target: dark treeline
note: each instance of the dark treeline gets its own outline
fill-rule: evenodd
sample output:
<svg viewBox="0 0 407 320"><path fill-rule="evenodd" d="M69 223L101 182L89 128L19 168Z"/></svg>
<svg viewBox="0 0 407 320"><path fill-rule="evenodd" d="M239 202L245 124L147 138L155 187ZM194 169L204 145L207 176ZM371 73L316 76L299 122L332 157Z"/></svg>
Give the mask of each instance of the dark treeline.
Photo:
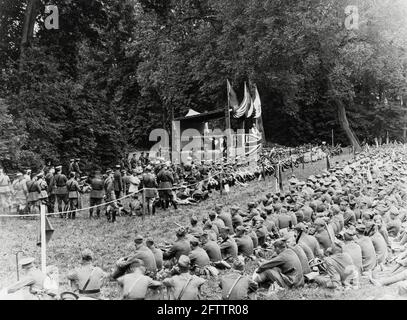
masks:
<svg viewBox="0 0 407 320"><path fill-rule="evenodd" d="M150 131L155 128L170 128L171 115L183 116L190 107L201 112L223 108L227 102L226 81L227 77L242 100L244 82L257 85L262 99L264 128L269 142L293 146L315 141L331 141L331 129L335 132L335 142L357 147L365 140L372 142L375 137L385 137L388 131L390 139L402 139L406 116L403 98L406 94L406 47L407 7L402 0L387 1L361 0L356 1L334 0L54 0L0 0L0 146L3 162L20 166L41 166L45 160L64 164L71 156L80 157L86 162L102 167L110 166L130 150L147 148L152 145L148 140ZM57 5L59 10L59 30L46 30L44 7L50 4ZM358 5L360 17L358 30L348 30L345 26L345 9L347 5Z"/></svg>

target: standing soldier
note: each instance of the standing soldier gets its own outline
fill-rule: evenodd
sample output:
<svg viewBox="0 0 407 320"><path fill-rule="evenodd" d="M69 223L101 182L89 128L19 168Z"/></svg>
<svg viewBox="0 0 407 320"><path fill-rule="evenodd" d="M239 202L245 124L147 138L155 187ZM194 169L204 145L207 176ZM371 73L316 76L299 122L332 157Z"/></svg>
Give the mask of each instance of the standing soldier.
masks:
<svg viewBox="0 0 407 320"><path fill-rule="evenodd" d="M82 171L80 169L80 164L79 166L80 159L78 158L76 158L73 164L73 170L76 174L76 178L79 179L81 177Z"/></svg>
<svg viewBox="0 0 407 320"><path fill-rule="evenodd" d="M48 209L48 213L54 213L55 203L56 198L55 191L56 193L55 173L55 168L52 166L49 171L45 177L45 180L47 184L48 188L47 193L48 191L48 206L47 204Z"/></svg>
<svg viewBox="0 0 407 320"><path fill-rule="evenodd" d="M38 214L39 212L39 203L41 192L41 188L36 176L33 176L31 180L27 181L27 188L28 194L27 198L29 213L32 214Z"/></svg>
<svg viewBox="0 0 407 320"><path fill-rule="evenodd" d="M32 173L31 169L27 169L24 175L24 178L26 182L31 180L31 173Z"/></svg>
<svg viewBox="0 0 407 320"><path fill-rule="evenodd" d="M98 206L96 209L96 216L99 220L100 216L100 210L101 210L100 206L102 203L104 195L104 182L100 172L99 170L95 172L95 176L89 181L90 183L91 190L90 197L90 201L89 218L91 219L93 216L93 206Z"/></svg>
<svg viewBox="0 0 407 320"><path fill-rule="evenodd" d="M75 159L70 159L70 161L68 169L68 174L72 173L70 172L75 172L74 167L74 165Z"/></svg>
<svg viewBox="0 0 407 320"><path fill-rule="evenodd" d="M122 176L120 170L120 165L116 165L116 170L114 174L114 191L116 199L119 199L122 191L123 191L123 181Z"/></svg>
<svg viewBox="0 0 407 320"><path fill-rule="evenodd" d="M17 210L17 214L22 214L24 208L25 208L27 201L27 193L28 195L27 185L25 180L23 174L19 172L16 175L17 178L14 180L12 185L13 187L13 193L15 204Z"/></svg>
<svg viewBox="0 0 407 320"><path fill-rule="evenodd" d="M173 194L172 189L174 181L174 179L173 175L168 169L168 165L164 164L157 176L157 181L159 184L159 188L164 190L159 190L160 198L163 204L162 206L165 211L168 207L170 202L172 203L175 209L177 209L177 206L173 198Z"/></svg>
<svg viewBox="0 0 407 320"><path fill-rule="evenodd" d="M153 168L149 165L145 168L146 172L142 177L141 183L144 193L143 206L147 206L148 210L148 214L153 215L155 214L154 201L157 195L157 184L155 175L151 173L152 169Z"/></svg>
<svg viewBox="0 0 407 320"><path fill-rule="evenodd" d="M105 181L104 180L105 202L109 203L106 208L107 219L113 223L117 222L116 221L116 217L118 209L118 205L117 205L114 187L114 184L113 171L109 169L106 171L107 177Z"/></svg>
<svg viewBox="0 0 407 320"><path fill-rule="evenodd" d="M77 212L79 201L78 203L80 187L78 182L75 178L76 174L75 172L71 172L69 176L69 178L70 178L66 184L68 192L69 204L69 208L68 219L75 219L76 215L76 210Z"/></svg>
<svg viewBox="0 0 407 320"><path fill-rule="evenodd" d="M11 183L10 178L4 173L3 168L0 167L0 209L2 209L6 210L10 215L11 211L11 203L10 199L11 191L11 187L10 189Z"/></svg>
<svg viewBox="0 0 407 320"><path fill-rule="evenodd" d="M55 184L56 188L55 192L57 203L58 208L58 212L62 213L60 212L66 211L68 203L68 196L67 185L66 185L68 180L66 176L62 173L62 166L57 166L56 169L56 173L54 176ZM66 213L64 214L60 214L61 219L66 217ZM64 203L64 208L62 207L62 203Z"/></svg>
<svg viewBox="0 0 407 320"><path fill-rule="evenodd" d="M47 205L48 203L48 191L47 193L48 187L47 182L45 181L43 172L40 172L37 176L37 180L39 184L41 190L40 195L40 204L42 204Z"/></svg>

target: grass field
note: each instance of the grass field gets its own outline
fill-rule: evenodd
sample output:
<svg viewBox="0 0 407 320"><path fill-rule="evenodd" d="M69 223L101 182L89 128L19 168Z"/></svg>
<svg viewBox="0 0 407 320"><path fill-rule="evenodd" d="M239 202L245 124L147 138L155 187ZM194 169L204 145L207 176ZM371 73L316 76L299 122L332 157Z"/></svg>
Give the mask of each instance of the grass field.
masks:
<svg viewBox="0 0 407 320"><path fill-rule="evenodd" d="M166 213L160 211L153 217L147 216L144 221L139 217L119 217L116 224L107 223L105 219L95 220L88 220L88 212L81 212L75 221L65 221L56 217L50 219L55 231L47 250L47 265L57 265L60 271L60 281L61 289L69 289L66 275L68 271L76 266L80 260L80 253L85 247L93 250L95 254L95 264L107 271L111 269L117 259L130 253L134 247L133 239L136 232L141 232L144 236L153 237L157 243L174 240L175 222L184 225L189 225L189 217L193 214L201 218L218 203L222 203L226 206L239 205L246 209L247 202L274 190L275 182L273 178L268 177L266 181L251 182L248 187L234 187L228 195L221 195L215 192L210 199L195 206L181 206L177 212L173 210ZM36 246L36 240L38 235L39 221L26 219L0 219L0 289L16 280L16 271L15 252L22 250L21 256L34 256L40 263L40 248ZM340 291L322 290L313 286L308 286L299 290L279 291L277 299L349 299L356 300L381 297L386 293L393 293L394 288L379 289L369 285L367 279L362 280L362 289L351 291ZM312 174L316 174L326 168L325 159L321 161L306 165L304 170L301 166L293 171L297 178L303 179ZM204 286L204 293L207 299L220 299L220 292L217 282L211 279ZM118 285L111 283L102 290L104 298L115 299L119 297ZM332 159L339 162L349 159L349 155L345 154ZM247 272L251 275L256 266L249 264ZM292 171L283 173L285 182Z"/></svg>

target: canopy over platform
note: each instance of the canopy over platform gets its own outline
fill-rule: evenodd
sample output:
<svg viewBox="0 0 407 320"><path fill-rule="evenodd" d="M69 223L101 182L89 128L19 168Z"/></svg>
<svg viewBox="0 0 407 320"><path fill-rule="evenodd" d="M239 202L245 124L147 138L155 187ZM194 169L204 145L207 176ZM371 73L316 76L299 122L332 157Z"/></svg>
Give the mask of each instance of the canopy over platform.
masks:
<svg viewBox="0 0 407 320"><path fill-rule="evenodd" d="M174 121L189 122L196 122L203 123L214 120L225 118L225 110L222 109L203 113L200 113L192 109L189 109L188 113L183 117L175 118Z"/></svg>

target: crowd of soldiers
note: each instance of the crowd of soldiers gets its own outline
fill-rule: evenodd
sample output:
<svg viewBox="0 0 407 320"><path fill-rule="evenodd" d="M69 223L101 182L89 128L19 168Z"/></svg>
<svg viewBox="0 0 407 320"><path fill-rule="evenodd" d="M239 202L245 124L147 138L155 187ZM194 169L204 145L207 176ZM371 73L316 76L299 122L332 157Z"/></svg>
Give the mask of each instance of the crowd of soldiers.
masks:
<svg viewBox="0 0 407 320"><path fill-rule="evenodd" d="M360 288L362 278L377 286L399 285L399 294L405 296L407 285L407 208L407 151L404 146L392 145L361 152L352 160L301 181L292 176L285 191L269 193L244 207L216 205L213 211L202 217L190 216L190 226L181 226L175 231L176 241L168 246L158 245L154 239L145 239L139 232L134 239L135 248L129 255L118 260L110 273L92 265L94 254L88 249L83 252L81 265L67 276L72 282L74 295L89 299L101 299L101 290L107 281L116 281L121 289L123 299L135 300L154 299L193 300L205 298L203 286L209 279L219 282L222 300L235 300L256 299L259 289L265 288L269 294L282 290L312 285L324 288L352 290ZM29 286L23 280L12 287L11 293L24 287L38 290L43 290L43 278L33 266L33 259L23 260L28 266Z"/></svg>
<svg viewBox="0 0 407 320"><path fill-rule="evenodd" d="M47 166L38 173L34 173L30 170L26 170L25 174L17 172L13 181L0 169L0 209L3 214L38 214L41 205L45 205L48 214L57 213L61 218L75 219L78 211L83 209L84 194L89 194L89 206L87 210L90 218L99 218L104 211L108 221L115 222L118 214L137 215L142 215L144 205L146 214L154 215L157 207L167 210L171 205L176 211L179 204L194 204L208 198L213 190L221 190L226 185L231 186L253 180L261 174L260 166L251 166L247 163L242 164L234 163L206 161L193 161L190 156L186 162L178 165L165 160L161 158L150 160L147 154L142 153L138 158L135 154L127 163L116 164L114 170L108 169L103 173L97 169L88 176L84 176L80 166L80 159L71 159L69 166L66 171L62 166Z"/></svg>

